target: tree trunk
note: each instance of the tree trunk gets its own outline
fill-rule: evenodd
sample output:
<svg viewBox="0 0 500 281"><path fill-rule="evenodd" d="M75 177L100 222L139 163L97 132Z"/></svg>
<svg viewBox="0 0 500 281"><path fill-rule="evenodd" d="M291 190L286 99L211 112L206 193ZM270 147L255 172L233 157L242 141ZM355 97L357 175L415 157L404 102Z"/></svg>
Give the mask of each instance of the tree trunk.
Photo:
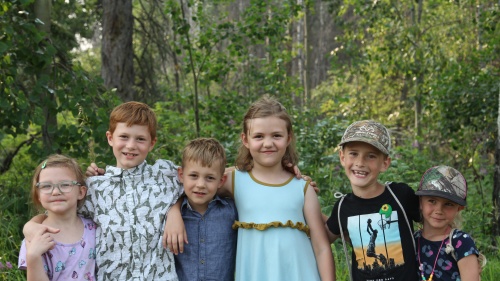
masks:
<svg viewBox="0 0 500 281"><path fill-rule="evenodd" d="M132 11L132 0L119 0L115 1L102 1L103 6L102 33L102 45L101 54L102 62L101 75L104 81L105 86L109 89L116 88L118 96L125 101L130 101L136 99L134 87L133 46L132 41L134 21Z"/></svg>
<svg viewBox="0 0 500 281"><path fill-rule="evenodd" d="M44 150L48 155L54 152L58 152L56 147L54 147L54 136L57 130L57 122L55 106L56 108L57 106L54 93L48 90L52 88L51 85L47 85L47 90L40 95L40 103L42 107L45 122L42 128L42 137ZM44 23L36 26L40 31L44 32L46 37L42 44L50 44L51 24L51 15L52 7L51 0L36 0L34 6L35 16ZM39 78L43 76L50 77L51 69L51 65L49 62L38 75ZM46 80L50 83L50 79Z"/></svg>

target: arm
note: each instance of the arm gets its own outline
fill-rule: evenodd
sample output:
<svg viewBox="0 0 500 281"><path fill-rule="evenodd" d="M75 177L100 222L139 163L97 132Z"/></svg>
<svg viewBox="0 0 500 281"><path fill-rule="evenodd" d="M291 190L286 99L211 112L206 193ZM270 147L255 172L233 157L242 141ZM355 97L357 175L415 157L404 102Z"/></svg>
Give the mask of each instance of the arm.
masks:
<svg viewBox="0 0 500 281"><path fill-rule="evenodd" d="M42 214L39 214L34 217L24 225L23 229L23 233L27 241L28 242L32 241L39 232L45 232L54 234L59 232L61 230L44 225L42 225L42 222L46 219L46 215Z"/></svg>
<svg viewBox="0 0 500 281"><path fill-rule="evenodd" d="M335 265L330 245L327 234L325 230L325 224L320 209L320 205L316 194L313 188L307 188L305 196L304 211L304 215L307 223L310 229L310 233L311 241L315 255L320 275L322 280L336 280L335 271Z"/></svg>
<svg viewBox="0 0 500 281"><path fill-rule="evenodd" d="M458 266L459 270L460 278L463 281L479 281L480 279L479 264L476 254L474 254L461 258L458 262Z"/></svg>
<svg viewBox="0 0 500 281"><path fill-rule="evenodd" d="M187 235L184 224L180 209L184 197L180 197L175 204L171 207L166 216L166 219L162 241L163 248L167 248L176 255L183 252L184 243L188 244Z"/></svg>
<svg viewBox="0 0 500 281"><path fill-rule="evenodd" d="M322 214L321 213L324 226L325 227L329 242L332 243L337 240L340 236L341 235L336 235L331 232L326 223L328 219L328 217L326 215Z"/></svg>
<svg viewBox="0 0 500 281"><path fill-rule="evenodd" d="M43 254L55 246L54 240L49 233L44 230L40 230L35 233L31 242L26 242L26 254L27 276L27 281L48 281L49 279L44 269L44 266L42 258L42 254Z"/></svg>

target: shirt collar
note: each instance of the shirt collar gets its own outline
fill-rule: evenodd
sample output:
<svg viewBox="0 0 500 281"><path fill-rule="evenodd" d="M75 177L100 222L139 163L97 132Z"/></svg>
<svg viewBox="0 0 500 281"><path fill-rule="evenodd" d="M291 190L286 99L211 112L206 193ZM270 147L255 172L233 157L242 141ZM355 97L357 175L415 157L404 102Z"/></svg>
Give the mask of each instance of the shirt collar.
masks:
<svg viewBox="0 0 500 281"><path fill-rule="evenodd" d="M217 195L215 195L214 199L212 199L209 203L209 208L214 204L221 204L226 205L228 204L227 201L223 200ZM192 207L189 205L188 198L185 196L181 205L181 210L187 208L192 211L193 211Z"/></svg>
<svg viewBox="0 0 500 281"><path fill-rule="evenodd" d="M105 176L106 175L112 176L131 175L141 175L144 170L148 162L144 161L142 163L135 167L133 167L129 169L124 169L113 166L106 166Z"/></svg>

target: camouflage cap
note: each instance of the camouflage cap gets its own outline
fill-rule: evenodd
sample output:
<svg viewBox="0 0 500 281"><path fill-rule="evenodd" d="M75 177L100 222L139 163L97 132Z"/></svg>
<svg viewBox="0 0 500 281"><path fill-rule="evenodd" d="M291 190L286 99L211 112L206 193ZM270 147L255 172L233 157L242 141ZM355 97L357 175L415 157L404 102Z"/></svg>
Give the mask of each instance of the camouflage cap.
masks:
<svg viewBox="0 0 500 281"><path fill-rule="evenodd" d="M467 186L466 180L460 172L451 167L442 165L433 167L427 170L422 177L417 192L416 190L416 195L423 196L433 196L445 198L462 206L466 206Z"/></svg>
<svg viewBox="0 0 500 281"><path fill-rule="evenodd" d="M371 120L365 120L359 121L353 123L348 127L344 133L339 146L343 146L345 144L349 142L358 141L367 143L374 146L386 155L390 155L389 154L391 147L391 140L389 132L385 126L375 121Z"/></svg>

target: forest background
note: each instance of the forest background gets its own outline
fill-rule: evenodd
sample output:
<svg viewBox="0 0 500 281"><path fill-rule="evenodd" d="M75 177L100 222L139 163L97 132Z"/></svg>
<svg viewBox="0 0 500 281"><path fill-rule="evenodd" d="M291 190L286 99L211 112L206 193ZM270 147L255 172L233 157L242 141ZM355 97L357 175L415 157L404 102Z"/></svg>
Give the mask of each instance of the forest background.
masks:
<svg viewBox="0 0 500 281"><path fill-rule="evenodd" d="M188 140L201 136L218 138L227 149L229 163L233 163L238 144L242 117L249 104L265 93L276 96L293 116L302 172L311 176L321 189L319 196L324 213L329 215L336 199L335 192L348 193L350 188L339 162L337 145L347 124L360 119L375 119L390 128L393 139L392 165L380 180L403 181L416 189L421 175L430 167L437 164L451 165L464 173L469 185L468 206L464 212L465 230L472 235L490 261L482 274L483 280L500 280L499 244L500 240L500 144L498 136L500 103L500 1L487 0L372 0L279 0L146 0L105 1L0 0L0 280L25 280L24 273L16 269L23 224L38 211L32 208L29 196L32 173L38 163L51 153L63 153L78 159L84 169L90 163L115 164L105 138L111 108L124 101L136 100L148 103L157 113L160 125L157 144L148 160L166 158L180 164L180 151ZM331 246L336 258L339 280L347 280L347 271L339 242Z"/></svg>

